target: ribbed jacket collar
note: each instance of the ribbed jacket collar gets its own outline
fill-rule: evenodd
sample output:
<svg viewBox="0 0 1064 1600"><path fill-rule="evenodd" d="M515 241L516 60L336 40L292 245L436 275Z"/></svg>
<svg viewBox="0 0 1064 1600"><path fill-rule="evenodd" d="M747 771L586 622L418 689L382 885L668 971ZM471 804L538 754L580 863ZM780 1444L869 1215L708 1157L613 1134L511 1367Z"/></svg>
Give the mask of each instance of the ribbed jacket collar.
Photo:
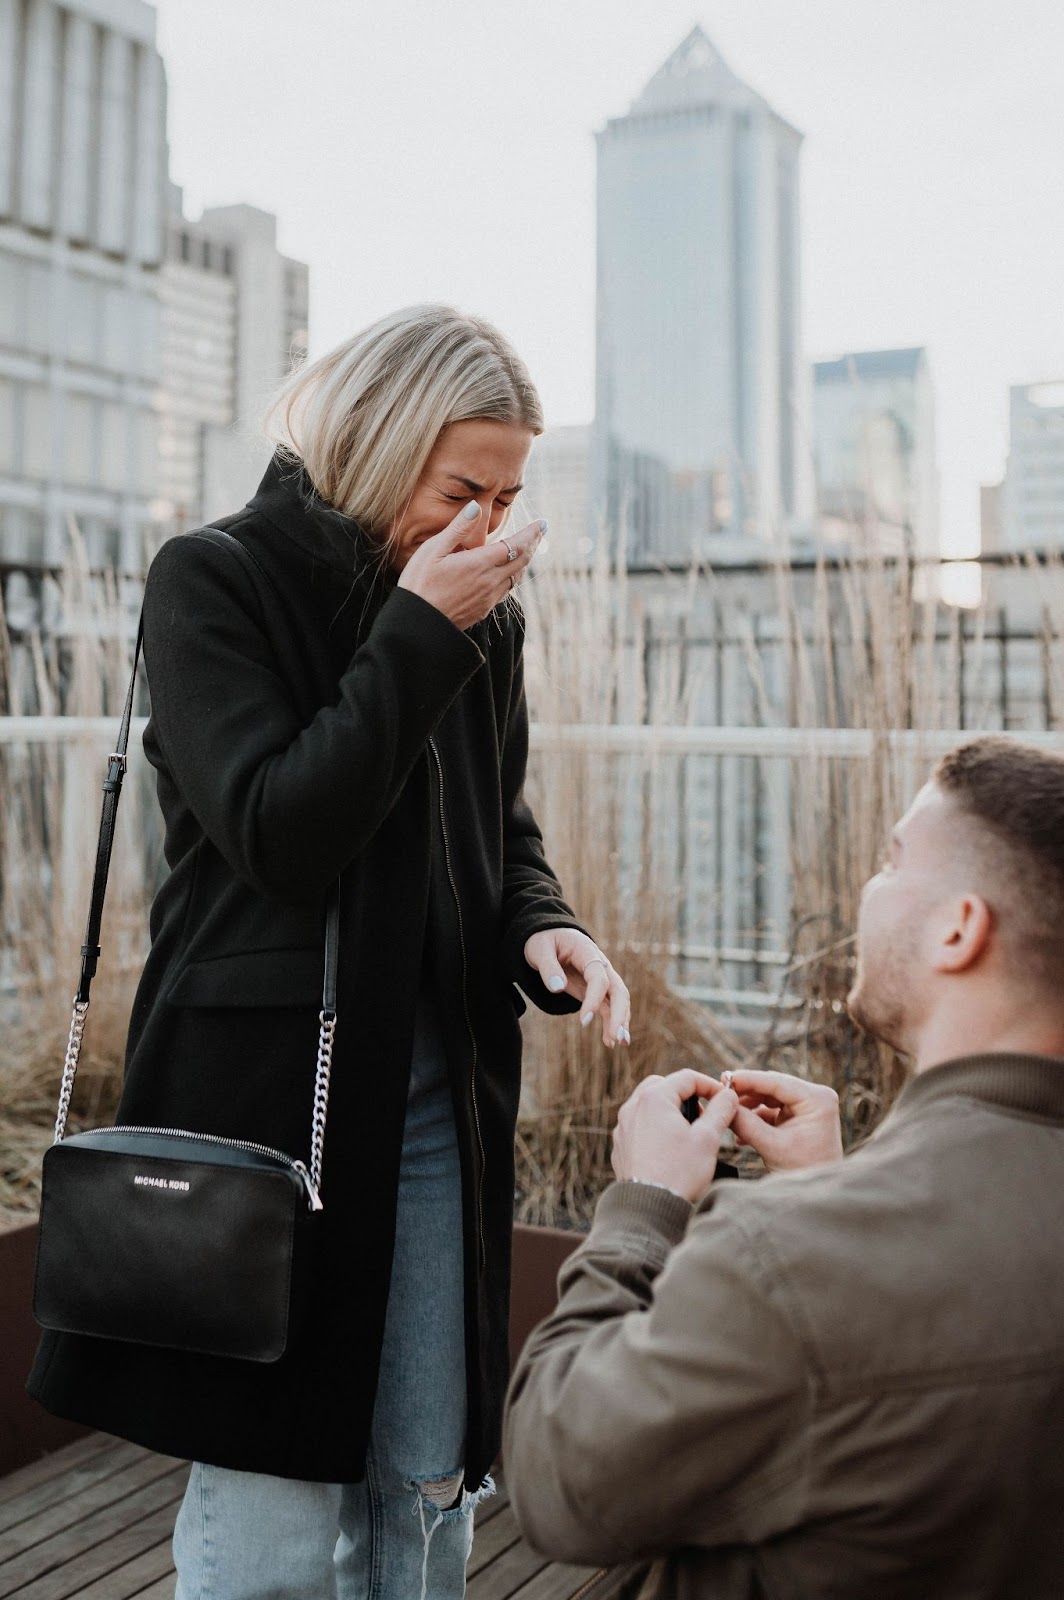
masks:
<svg viewBox="0 0 1064 1600"><path fill-rule="evenodd" d="M1013 1113L1051 1121L1064 1122L1064 1059L1026 1054L989 1053L950 1060L930 1068L914 1077L907 1083L896 1101L891 1120L920 1114L932 1103L946 1098L961 1097L977 1100Z"/></svg>
<svg viewBox="0 0 1064 1600"><path fill-rule="evenodd" d="M315 490L301 461L289 459L278 450L271 459L257 491L249 505L306 551L350 580L355 573L374 568L387 588L394 585L398 575L389 567L381 564L379 547L359 524L322 500Z"/></svg>

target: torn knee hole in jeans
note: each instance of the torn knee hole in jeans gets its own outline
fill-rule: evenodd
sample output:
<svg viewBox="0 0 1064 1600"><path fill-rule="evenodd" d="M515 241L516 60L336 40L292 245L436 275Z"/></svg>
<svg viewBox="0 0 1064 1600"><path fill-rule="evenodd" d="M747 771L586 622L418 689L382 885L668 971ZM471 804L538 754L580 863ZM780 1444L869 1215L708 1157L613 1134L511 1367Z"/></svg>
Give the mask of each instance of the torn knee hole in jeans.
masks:
<svg viewBox="0 0 1064 1600"><path fill-rule="evenodd" d="M442 1513L461 1508L460 1501L464 1480L464 1472L459 1471L453 1474L442 1477L413 1481L411 1485L435 1513Z"/></svg>
<svg viewBox="0 0 1064 1600"><path fill-rule="evenodd" d="M476 1490L464 1490L465 1469L459 1469L452 1473L429 1478L413 1478L407 1481L407 1486L415 1495L413 1510L424 1518L426 1511L432 1514L434 1527L441 1521L470 1514L483 1500L496 1493L496 1486L489 1474Z"/></svg>
<svg viewBox="0 0 1064 1600"><path fill-rule="evenodd" d="M460 1521L467 1523L466 1542L466 1560L468 1556L473 1534L473 1512L480 1502L495 1492L494 1481L488 1475L476 1491L464 1491L464 1469L454 1473L432 1478L409 1480L408 1485L415 1493L413 1512L420 1517L424 1546L421 1582L421 1600L427 1600L429 1555L433 1534L444 1524L452 1525Z"/></svg>

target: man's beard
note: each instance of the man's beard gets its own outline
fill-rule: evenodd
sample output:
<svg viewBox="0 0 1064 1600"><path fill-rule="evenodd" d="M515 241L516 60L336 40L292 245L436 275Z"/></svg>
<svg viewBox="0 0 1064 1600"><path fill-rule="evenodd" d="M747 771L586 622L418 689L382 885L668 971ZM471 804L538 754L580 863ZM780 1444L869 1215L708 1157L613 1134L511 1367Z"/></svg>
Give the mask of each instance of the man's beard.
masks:
<svg viewBox="0 0 1064 1600"><path fill-rule="evenodd" d="M849 992L846 1003L851 1019L866 1032L903 1053L907 1053L906 997L909 993L907 953L888 945L889 954L873 955L867 960L860 954L854 983Z"/></svg>

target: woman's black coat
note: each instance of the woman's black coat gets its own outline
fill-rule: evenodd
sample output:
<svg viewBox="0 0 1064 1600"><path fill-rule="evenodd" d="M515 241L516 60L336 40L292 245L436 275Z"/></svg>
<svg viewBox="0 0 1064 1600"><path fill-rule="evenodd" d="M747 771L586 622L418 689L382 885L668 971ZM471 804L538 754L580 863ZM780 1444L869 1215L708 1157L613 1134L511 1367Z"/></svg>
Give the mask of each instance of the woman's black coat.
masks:
<svg viewBox="0 0 1064 1600"><path fill-rule="evenodd" d="M263 1142L308 1159L327 890L342 872L338 1019L323 1170L324 1212L313 1219L309 1307L276 1365L185 1355L71 1335L44 1334L28 1388L49 1409L172 1455L293 1478L343 1482L362 1477L385 1314L416 996L423 981L435 987L450 1067L463 1179L468 1393L467 1484L477 1486L494 1458L506 1375L515 1120L519 1088L521 988L542 1009L560 1014L577 1002L550 994L522 955L533 931L577 924L544 857L539 830L522 794L528 744L520 617L504 607L466 633L382 571L363 533L313 495L302 469L275 458L249 507L219 524L253 554L258 568L205 529L167 541L151 566L144 599L145 657L153 706L144 745L157 774L169 874L151 909L151 948L132 1013L119 1122L173 1126Z"/></svg>

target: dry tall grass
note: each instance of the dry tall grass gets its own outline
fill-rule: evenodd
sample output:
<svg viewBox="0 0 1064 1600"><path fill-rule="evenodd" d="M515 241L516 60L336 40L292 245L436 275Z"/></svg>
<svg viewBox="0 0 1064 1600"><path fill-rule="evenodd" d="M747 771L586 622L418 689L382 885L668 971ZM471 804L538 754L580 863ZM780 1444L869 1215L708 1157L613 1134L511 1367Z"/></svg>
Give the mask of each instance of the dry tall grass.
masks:
<svg viewBox="0 0 1064 1600"><path fill-rule="evenodd" d="M790 981L805 1002L798 1026L779 1042L771 1034L759 1043L760 1060L772 1053L783 1068L832 1083L841 1093L848 1141L857 1142L875 1126L904 1082L905 1067L893 1053L852 1026L843 1003L852 978L852 946L846 941L856 924L860 890L882 860L890 827L926 780L935 758L929 737L945 730L1033 726L1059 728L1062 704L1057 688L1062 662L1062 637L1055 618L1062 576L1060 559L1017 558L1010 578L1013 598L1037 618L1030 639L1017 638L1013 651L1027 652L1027 666L1015 671L1002 659L1003 641L988 637L1005 622L986 600L966 611L942 602L935 571L869 555L832 573L818 569L813 606L795 604L794 575L784 566L778 572L779 612L794 670L789 718L795 726L864 728L873 733L873 754L867 761L807 755L793 765L790 845L794 914L790 940L798 966ZM892 754L886 735L899 728L915 735L907 755ZM1012 705L1000 685L1012 680ZM1017 701L1025 673L1030 681Z"/></svg>
<svg viewBox="0 0 1064 1600"><path fill-rule="evenodd" d="M72 1001L78 980L98 831L101 787L127 687L130 658L128 618L112 575L90 574L76 529L71 530L71 553L61 579L62 633L45 641L34 633L13 644L0 612L0 684L3 715L106 717L114 732L49 743L0 744L0 1018L0 1221L37 1208L41 1156L51 1138ZM148 892L159 841L143 762L133 757L122 800L102 934L103 958L93 991L72 1116L73 1127L109 1118L120 1082L127 1019L144 952Z"/></svg>
<svg viewBox="0 0 1064 1600"><path fill-rule="evenodd" d="M607 1051L597 1025L585 1030L529 1011L525 1018L525 1090L517 1134L519 1221L584 1224L609 1177L609 1144L617 1110L643 1076L687 1065L715 1071L741 1063L739 1045L706 1009L681 998L669 984L669 945L675 938L680 889L668 867L674 816L653 752L618 753L559 743L539 752L531 763L529 790L552 863L572 903L625 978L632 995L632 1047ZM612 567L606 550L588 573L545 567L526 588L528 691L538 727L547 734L568 724L603 726L632 721L667 727L686 720L684 687L666 673L649 702L640 664L639 620L630 609L623 567Z"/></svg>
<svg viewBox="0 0 1064 1600"><path fill-rule="evenodd" d="M697 684L668 653L648 680L642 655L648 611L604 546L591 571L544 565L525 589L529 699L544 743L532 753L529 787L553 863L572 902L623 972L633 994L632 1049L606 1052L597 1028L526 1015L526 1085L518 1131L518 1216L531 1221L582 1223L609 1178L609 1140L617 1109L642 1076L684 1064L719 1067L765 1061L835 1084L842 1094L850 1139L862 1137L888 1106L902 1080L899 1062L854 1030L844 1012L859 889L879 860L887 830L927 773L927 759L893 759L885 735L896 727L928 730L955 725L961 650L935 643L936 634L958 628L957 612L915 597L905 568L873 560L799 578L785 563L776 570L773 604L784 686L767 682L763 657L751 649L745 663L760 723L813 728L864 727L878 735L869 761L806 755L787 767L785 867L790 879L790 925L775 932L791 950L778 987L800 1001L798 1010L772 1009L760 1034L737 1033L711 1011L678 996L673 982L684 890L677 854L677 758L653 746L653 730L698 721ZM0 745L0 1008L0 1213L25 1214L36 1206L39 1162L50 1136L86 913L109 734L62 745ZM0 618L0 712L106 716L116 728L129 668L129 624L113 582L90 574L73 529L71 555L63 580L63 635L46 642L30 636L14 651ZM122 803L103 933L104 956L94 989L73 1120L87 1123L108 1116L117 1094L128 1012L146 945L148 891L157 870L160 832L146 763L134 756ZM650 747L622 753L551 740L551 732L572 725L633 725L650 729ZM676 580L682 610L732 602L724 579L696 571ZM1047 606L1044 626L1047 693L1057 705L1062 652Z"/></svg>
<svg viewBox="0 0 1064 1600"><path fill-rule="evenodd" d="M619 1104L643 1074L693 1063L770 1065L833 1085L840 1093L848 1145L871 1132L904 1083L905 1064L851 1024L844 1005L853 971L853 936L861 888L882 859L889 830L928 775L933 757L918 735L980 724L990 708L965 684L961 627L978 642L989 621L985 605L964 615L937 596L937 573L870 555L799 574L783 560L774 570L775 648L786 662L782 685L766 682L764 655L751 648L745 657L758 724L798 728L871 730L873 753L868 760L809 753L787 763L785 867L790 879L790 924L773 931L790 956L778 975L780 1001L759 1032L735 1032L704 1008L682 1002L672 988L685 885L676 874L676 831L687 825L679 803L678 758L654 749L652 729L690 723L699 686L672 661L648 689L642 669L646 606L634 601L632 580L601 551L592 571L542 571L528 586L530 693L538 726L647 724L651 743L638 754L613 755L569 745L540 751L533 764L535 799L551 858L573 903L594 929L634 991L633 1051L610 1056L592 1029L584 1034L529 1016L526 1089L518 1136L519 1216L536 1221L584 1221L609 1178L609 1131ZM694 570L674 577L664 611L689 617L697 607L732 621L743 582ZM1061 641L1046 605L1042 619L1042 668L1051 687L1061 667ZM1061 575L1027 563L1030 592L1048 592ZM898 728L917 734L906 756L893 755L887 735ZM766 929L748 924L743 942L755 947Z"/></svg>

